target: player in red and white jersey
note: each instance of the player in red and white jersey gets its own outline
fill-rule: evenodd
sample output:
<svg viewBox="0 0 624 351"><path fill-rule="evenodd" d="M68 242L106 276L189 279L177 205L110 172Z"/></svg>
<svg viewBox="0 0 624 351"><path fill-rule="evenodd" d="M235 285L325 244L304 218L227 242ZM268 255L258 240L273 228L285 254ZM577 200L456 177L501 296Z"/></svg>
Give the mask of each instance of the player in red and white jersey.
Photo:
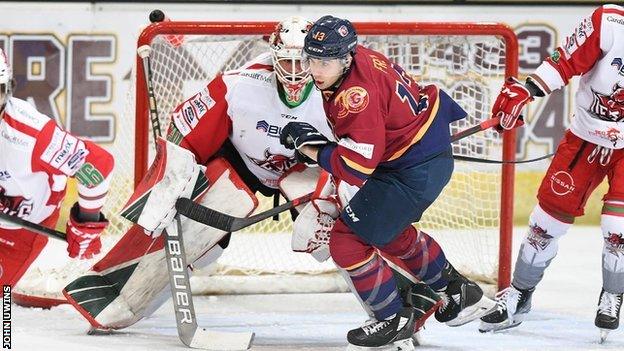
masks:
<svg viewBox="0 0 624 351"><path fill-rule="evenodd" d="M60 205L64 197L68 178L73 177L77 179L79 200L71 209L66 231L69 257L87 259L98 253L101 248L100 235L108 223L100 211L109 188L110 175L113 167L113 159L110 154L90 141L80 139L63 130L53 120L37 111L32 105L11 95L13 82L12 75L6 56L0 49L0 212L54 229L59 215ZM0 220L0 284L15 285L45 246L49 238Z"/></svg>
<svg viewBox="0 0 624 351"><path fill-rule="evenodd" d="M619 315L624 289L624 154L624 16L624 7L604 4L580 22L572 34L566 37L558 48L529 76L524 84L511 77L507 80L493 107L493 115L501 118L501 130L510 129L522 124L519 115L525 104L566 86L572 77L580 76L572 123L558 147L537 194L538 204L530 215L528 233L520 249L511 286L500 293L498 310L482 319L481 331L498 330L518 326L531 308L531 295L557 251L559 238L565 234L577 217L583 215L587 198L606 176L609 182L609 191L604 195L601 222L604 241L602 260L603 285L595 321L596 326L605 330L617 329L619 322Z"/></svg>

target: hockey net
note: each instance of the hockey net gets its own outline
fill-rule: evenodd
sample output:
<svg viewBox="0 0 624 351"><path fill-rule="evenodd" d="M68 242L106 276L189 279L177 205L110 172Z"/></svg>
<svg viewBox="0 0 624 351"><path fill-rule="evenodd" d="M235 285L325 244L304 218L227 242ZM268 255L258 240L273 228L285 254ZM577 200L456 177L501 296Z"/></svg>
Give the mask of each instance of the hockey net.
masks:
<svg viewBox="0 0 624 351"><path fill-rule="evenodd" d="M453 134L489 118L489 111L505 76L515 75L517 68L517 44L513 31L504 25L469 23L355 23L361 43L382 53L401 66L421 83L435 83L456 100L468 113L467 118L452 125ZM450 260L460 271L485 284L505 286L509 284L513 197L513 166L456 161L453 177L441 196L425 214L418 226L438 240ZM149 25L142 33L138 45L150 45L152 77L161 127L164 133L168 125L170 112L183 100L201 88L219 72L238 68L257 55L268 50L267 38L276 24L263 22L249 23L181 22L172 21ZM290 251L290 234L292 226L289 214L282 214L278 221L267 220L233 234L229 247L216 265L194 272L192 283L195 293L244 293L340 291L347 288L330 261L320 264L307 254ZM107 148L116 156L116 173L106 208L111 224L106 233L107 242L112 242L126 231L130 224L116 215L132 192L133 186L146 170L153 155L153 138L148 114L147 95L141 61L138 56L129 87L127 106L120 120L114 144ZM504 138L489 129L453 144L453 154L492 159L512 159L514 155L514 134L508 132ZM259 211L269 209L274 203L258 194L260 201ZM64 268L60 274L65 280L77 275L76 270ZM53 289L59 288L47 279L45 285ZM41 285L41 279L31 278L31 282ZM28 274L46 276L47 271Z"/></svg>

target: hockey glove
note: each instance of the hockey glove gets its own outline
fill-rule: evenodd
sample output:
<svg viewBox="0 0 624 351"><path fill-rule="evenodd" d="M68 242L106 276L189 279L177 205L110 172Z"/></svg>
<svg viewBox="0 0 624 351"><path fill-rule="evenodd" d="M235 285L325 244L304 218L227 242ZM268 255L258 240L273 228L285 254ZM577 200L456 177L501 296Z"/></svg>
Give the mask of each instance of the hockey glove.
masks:
<svg viewBox="0 0 624 351"><path fill-rule="evenodd" d="M289 122L284 128L283 126L280 136L280 143L288 149L298 149L305 145L325 145L329 140L318 131L318 130L308 123L304 122Z"/></svg>
<svg viewBox="0 0 624 351"><path fill-rule="evenodd" d="M525 105L534 100L530 92L523 84L513 77L509 77L505 82L492 108L492 116L501 118L499 126L495 127L497 131L502 132L505 130L509 130L523 125L524 123L523 119L520 114Z"/></svg>
<svg viewBox="0 0 624 351"><path fill-rule="evenodd" d="M101 244L100 235L109 223L107 219L101 214L98 222L78 222L78 212L79 210L78 203L75 203L71 209L66 231L66 239L68 243L67 251L71 258L88 259L99 253L101 249Z"/></svg>

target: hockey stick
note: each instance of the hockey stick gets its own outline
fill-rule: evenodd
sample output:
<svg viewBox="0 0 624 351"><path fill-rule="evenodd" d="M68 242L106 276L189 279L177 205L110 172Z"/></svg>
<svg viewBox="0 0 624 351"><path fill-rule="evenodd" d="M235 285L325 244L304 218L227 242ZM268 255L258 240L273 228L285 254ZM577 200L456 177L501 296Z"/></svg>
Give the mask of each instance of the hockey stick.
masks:
<svg viewBox="0 0 624 351"><path fill-rule="evenodd" d="M66 235L65 233L30 222L15 216L10 215L0 212L0 219L2 220L19 226L30 230L42 235L48 236L48 237L64 241L66 241Z"/></svg>
<svg viewBox="0 0 624 351"><path fill-rule="evenodd" d="M518 164L529 163L538 161L552 157L555 153L550 153L536 158L521 160L509 161L501 160L497 160L483 159L474 157L458 155L453 155L453 158L457 160L471 162L490 164Z"/></svg>
<svg viewBox="0 0 624 351"><path fill-rule="evenodd" d="M246 350L250 347L254 334L249 332L245 333L217 332L198 327L191 291L190 281L187 266L180 216L176 215L174 220L163 233L166 242L165 249L177 329L180 340L188 347L210 350ZM150 117L154 140L161 136L160 123L158 118L157 105L153 87L151 66L149 56L152 50L147 44L138 48L137 52L142 60L149 101ZM150 15L150 19L155 18L165 19L161 10L154 10Z"/></svg>
<svg viewBox="0 0 624 351"><path fill-rule="evenodd" d="M250 217L235 217L206 207L195 203L191 200L186 198L181 198L176 201L176 210L181 214L188 218L203 224L228 232L234 232L259 222L311 200L312 192L303 196L273 208ZM498 118L493 118L455 134L451 138L451 142L457 141L497 125L499 120Z"/></svg>
<svg viewBox="0 0 624 351"><path fill-rule="evenodd" d="M474 126L461 131L451 136L451 143L455 142L470 136L474 134L494 127L499 124L500 117L495 117L486 120L477 125Z"/></svg>
<svg viewBox="0 0 624 351"><path fill-rule="evenodd" d="M311 200L313 193L309 193L286 203L250 217L235 217L206 207L198 204L187 198L181 198L176 201L176 210L181 214L188 218L200 223L228 232L233 232L237 231L261 221L272 217L275 215L305 203Z"/></svg>
<svg viewBox="0 0 624 351"><path fill-rule="evenodd" d="M529 163L539 161L550 157L554 155L554 153L549 153L549 154L535 158L531 159L515 161L495 160L483 159L474 157L458 155L453 155L453 158L459 160L463 161L480 163L493 164L516 164ZM465 130L459 132L451 137L451 142L454 142L460 140L476 133L493 127L499 124L500 117L496 117L484 121L481 123Z"/></svg>

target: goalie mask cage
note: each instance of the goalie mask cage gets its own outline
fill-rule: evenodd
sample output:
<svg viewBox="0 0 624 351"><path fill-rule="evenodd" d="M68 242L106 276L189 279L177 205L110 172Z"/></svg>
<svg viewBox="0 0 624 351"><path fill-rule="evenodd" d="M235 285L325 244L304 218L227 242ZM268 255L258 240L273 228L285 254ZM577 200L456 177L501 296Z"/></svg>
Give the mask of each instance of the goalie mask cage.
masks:
<svg viewBox="0 0 624 351"><path fill-rule="evenodd" d="M360 43L382 53L401 66L421 84L434 83L456 100L468 112L468 117L451 125L453 134L490 118L491 105L495 99L506 76L517 76L517 37L507 25L488 23L354 22ZM481 283L500 288L508 286L510 282L514 168L513 164L497 165L456 161L452 179L436 202L427 210L417 226L438 240L448 258L460 271ZM273 22L184 22L169 21L149 25L140 35L137 47L149 44L153 84L161 127L164 135L169 123L170 112L180 103L207 84L217 73L238 68L259 54L269 50L267 39L276 26ZM229 246L216 265L194 272L191 282L195 293L329 292L346 290L346 285L331 261L319 263L308 254L291 252L290 246L291 221L289 213L282 213L279 221L267 220L233 234ZM115 142L106 148L116 156L116 170L105 208L111 223L104 238L107 243L122 234L130 225L116 214L129 197L134 186L144 175L154 154L147 92L142 61L137 54L124 113L119 120ZM503 137L491 129L474 135L453 144L453 154L483 158L512 160L515 156L515 131L505 132ZM52 286L49 281L42 285L41 280L50 274L38 272L38 277L24 278L24 284ZM260 205L258 211L269 209L273 200L258 194ZM67 270L60 276L67 281L58 285L62 287L79 272Z"/></svg>

